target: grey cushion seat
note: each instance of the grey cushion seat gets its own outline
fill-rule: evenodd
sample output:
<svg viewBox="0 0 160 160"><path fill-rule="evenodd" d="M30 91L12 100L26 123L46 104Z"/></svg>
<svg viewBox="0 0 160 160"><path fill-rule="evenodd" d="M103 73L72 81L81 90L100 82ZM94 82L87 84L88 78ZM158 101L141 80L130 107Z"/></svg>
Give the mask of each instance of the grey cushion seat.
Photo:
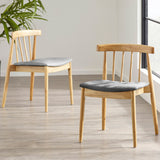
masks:
<svg viewBox="0 0 160 160"><path fill-rule="evenodd" d="M96 81L91 81L85 82L81 84L80 83L80 87L89 89L98 91L109 92L118 92L131 91L139 89L149 85L148 83L144 82L121 82L117 81L103 80L94 80Z"/></svg>
<svg viewBox="0 0 160 160"><path fill-rule="evenodd" d="M46 58L36 59L31 61L21 62L14 63L14 65L19 66L43 66L56 67L64 65L72 61L72 59L68 58L55 57L55 58L53 57L51 58Z"/></svg>

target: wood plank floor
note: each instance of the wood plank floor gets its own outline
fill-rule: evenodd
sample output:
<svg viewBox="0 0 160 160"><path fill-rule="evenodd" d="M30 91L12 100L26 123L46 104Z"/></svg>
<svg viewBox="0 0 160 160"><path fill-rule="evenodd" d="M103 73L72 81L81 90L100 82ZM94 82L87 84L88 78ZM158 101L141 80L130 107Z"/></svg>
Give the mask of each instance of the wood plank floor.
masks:
<svg viewBox="0 0 160 160"><path fill-rule="evenodd" d="M138 145L136 149L132 148L132 135L131 108L129 100L119 100L107 99L107 114L106 125L107 123L106 131L101 131L101 100L94 98L86 98L86 103L84 127L84 137L82 145L78 142L79 128L80 94L79 83L89 80L101 79L101 76L73 76L74 88L74 106L70 105L68 77L64 76L49 77L49 113L44 112L44 77L36 77L35 84L34 94L32 103L29 100L29 86L30 81L29 77L21 78L11 78L10 80L6 106L5 110L0 107L0 160L90 160L118 160L158 160L160 157L160 136L155 136L152 117L151 106L138 96L137 99L137 139ZM2 100L2 93L4 78L0 78L0 104ZM160 114L157 115L160 121Z"/></svg>

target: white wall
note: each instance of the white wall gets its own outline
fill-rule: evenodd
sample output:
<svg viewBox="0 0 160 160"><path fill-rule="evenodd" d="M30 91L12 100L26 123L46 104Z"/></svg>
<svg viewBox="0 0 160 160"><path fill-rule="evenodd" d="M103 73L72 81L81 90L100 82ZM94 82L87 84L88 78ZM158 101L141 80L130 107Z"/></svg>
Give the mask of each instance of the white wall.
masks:
<svg viewBox="0 0 160 160"><path fill-rule="evenodd" d="M118 22L117 21L118 25L117 31L118 35L118 43L127 43L140 44L141 42L141 35L140 31L141 27L141 23L140 16L141 18L140 11L140 7L139 0L121 0L119 1L117 0L118 4L117 3L118 18L117 16ZM129 76L130 62L130 54L125 54L125 58L124 73L124 80L128 80ZM137 70L137 58L138 58L136 54L133 54L134 61L132 62L136 62L133 65L134 70L133 71L133 79L135 79L136 80L138 75ZM121 64L121 55L119 55L119 62L117 63L119 67ZM121 75L120 74L121 70L120 66L119 69L117 66L117 74Z"/></svg>
<svg viewBox="0 0 160 160"><path fill-rule="evenodd" d="M42 36L38 38L37 57L52 57L56 56L63 57L71 57L73 60L73 74L96 74L102 72L102 62L103 54L96 54L96 47L97 43L112 43L116 42L117 38L117 27L116 0L51 0L47 1L43 0L45 6L47 11L46 16L49 22L36 22L35 28L42 30ZM2 76L6 75L5 74L7 64L7 60L9 52L9 46L6 41L0 40L0 58L2 62ZM15 75L24 75L24 73L20 74ZM65 75L65 72L60 73Z"/></svg>

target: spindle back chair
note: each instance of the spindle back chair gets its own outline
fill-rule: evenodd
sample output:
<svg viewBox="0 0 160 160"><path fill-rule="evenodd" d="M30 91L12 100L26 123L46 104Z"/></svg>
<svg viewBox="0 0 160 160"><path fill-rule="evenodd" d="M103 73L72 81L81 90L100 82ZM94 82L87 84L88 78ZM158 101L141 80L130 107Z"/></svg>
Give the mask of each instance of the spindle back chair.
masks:
<svg viewBox="0 0 160 160"><path fill-rule="evenodd" d="M2 107L5 107L7 93L9 80L10 74L10 72L31 72L30 92L30 100L31 102L33 97L34 77L34 73L37 72L41 72L45 74L45 112L48 112L48 74L54 72L56 72L69 69L68 70L69 77L70 93L70 100L72 105L73 103L73 93L72 80L71 61L66 61L58 65L56 64L57 65L52 64L52 66L51 66L47 64L42 64L40 63L43 59L37 61L36 58L36 42L37 36L41 36L41 30L23 30L19 31L16 31L12 33L12 39L7 69L4 87L3 98L2 103ZM15 53L15 55L16 63L12 62L14 53Z"/></svg>
<svg viewBox="0 0 160 160"><path fill-rule="evenodd" d="M102 98L102 130L105 130L106 122L106 98L121 99L131 99L132 120L133 134L133 145L135 148L137 144L136 137L136 96L145 93L150 93L151 99L153 117L155 132L156 135L158 135L158 124L156 107L154 90L152 78L152 73L150 65L149 54L154 54L154 48L149 46L144 45L130 44L105 44L101 45L97 45L97 51L101 52L102 50L104 53L103 71L103 75L102 79L105 81L94 81L86 82L80 85L81 89L81 101L80 122L80 126L79 141L82 142L83 130L84 113L85 101L85 96ZM148 70L148 78L149 84L141 82L141 57L142 53L145 53L147 58ZM139 59L138 78L138 82L130 82L132 81L133 59L133 53L138 54L139 54ZM122 53L121 69L120 82L115 81L115 62L116 54L119 54ZM129 78L129 82L122 82L123 80L123 74L125 59L125 54L130 54L130 59ZM112 73L112 81L107 81L107 54L110 52L114 53L113 54ZM108 87L108 83L112 83L113 85ZM119 85L120 87L116 86Z"/></svg>

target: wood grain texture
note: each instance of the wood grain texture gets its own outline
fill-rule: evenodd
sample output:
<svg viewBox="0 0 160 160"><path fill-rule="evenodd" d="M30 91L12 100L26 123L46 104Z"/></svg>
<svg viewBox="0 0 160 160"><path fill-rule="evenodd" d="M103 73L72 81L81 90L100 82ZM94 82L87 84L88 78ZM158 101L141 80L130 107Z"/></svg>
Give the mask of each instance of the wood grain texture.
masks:
<svg viewBox="0 0 160 160"><path fill-rule="evenodd" d="M9 79L10 75L10 66L12 62L13 48L14 44L14 40L12 40L10 51L8 62L6 74L6 78L4 84L3 94L2 105L3 109L5 107L6 99L8 88Z"/></svg>
<svg viewBox="0 0 160 160"><path fill-rule="evenodd" d="M149 46L145 45L131 44L100 44L98 45L97 46L97 51L120 51L133 52L137 52L152 53L150 54L154 53L154 47Z"/></svg>
<svg viewBox="0 0 160 160"><path fill-rule="evenodd" d="M3 94L2 105L3 109L5 106L7 94L9 81L10 75L10 71L8 67L6 74L6 76L5 80Z"/></svg>
<svg viewBox="0 0 160 160"><path fill-rule="evenodd" d="M31 36L35 36L33 35L40 36L41 34L41 30L18 30L20 31L16 31L12 33L12 38L15 39L18 37Z"/></svg>
<svg viewBox="0 0 160 160"><path fill-rule="evenodd" d="M106 126L106 98L102 98L102 130L105 130ZM107 80L107 54L105 50L104 54L103 69L103 74L102 78L103 80Z"/></svg>
<svg viewBox="0 0 160 160"><path fill-rule="evenodd" d="M130 99L131 97L131 91L121 92L105 92L99 91L88 89L85 90L85 95L90 97L105 98L120 99Z"/></svg>
<svg viewBox="0 0 160 160"><path fill-rule="evenodd" d="M105 130L106 128L106 107L107 99L106 98L102 98L102 130Z"/></svg>
<svg viewBox="0 0 160 160"><path fill-rule="evenodd" d="M20 37L18 37L19 46L21 55L21 59L23 63L24 60L23 53L21 42Z"/></svg>
<svg viewBox="0 0 160 160"><path fill-rule="evenodd" d="M133 147L136 148L137 144L136 128L136 96L135 91L132 91L131 105L132 111L132 124L133 138Z"/></svg>
<svg viewBox="0 0 160 160"><path fill-rule="evenodd" d="M58 72L64 70L68 70L70 67L70 63L68 63L62 66L54 67L48 67L48 71L49 73Z"/></svg>
<svg viewBox="0 0 160 160"><path fill-rule="evenodd" d="M147 54L147 60L148 74L148 78L150 85L150 94L152 107L152 111L154 124L155 131L155 135L158 135L159 133L158 125L157 112L156 106L155 95L153 82L152 77L152 72L150 64L150 61L149 54Z"/></svg>
<svg viewBox="0 0 160 160"><path fill-rule="evenodd" d="M34 83L34 72L31 72L31 76L30 85L30 101L34 100L33 99L33 95Z"/></svg>
<svg viewBox="0 0 160 160"><path fill-rule="evenodd" d="M81 90L81 101L80 114L80 123L79 127L80 125L79 132L79 142L81 143L83 139L83 129L84 117L85 103L85 90L83 87Z"/></svg>
<svg viewBox="0 0 160 160"><path fill-rule="evenodd" d="M32 59L33 61L36 57L36 42L37 38L36 35L34 35L33 46Z"/></svg>
<svg viewBox="0 0 160 160"><path fill-rule="evenodd" d="M18 63L19 61L19 57L17 44L17 40L15 38L15 45L16 55L16 59Z"/></svg>
<svg viewBox="0 0 160 160"><path fill-rule="evenodd" d="M102 79L105 80L107 79L107 54L108 53L104 52L104 56L103 65L103 74Z"/></svg>
<svg viewBox="0 0 160 160"><path fill-rule="evenodd" d="M112 81L114 81L115 77L115 50L113 53L113 58L112 71Z"/></svg>
<svg viewBox="0 0 160 160"><path fill-rule="evenodd" d="M130 64L130 68L129 81L130 83L132 80L132 72L133 68L132 70L133 66L133 52L131 52Z"/></svg>
<svg viewBox="0 0 160 160"><path fill-rule="evenodd" d="M125 52L123 51L122 56L121 69L121 73L120 80L122 83L123 78L123 74L124 62L124 58Z"/></svg>
<svg viewBox="0 0 160 160"><path fill-rule="evenodd" d="M31 42L31 38L32 37L28 36L28 40L29 50L30 56L30 60L32 60L32 52L31 45L32 47Z"/></svg>
<svg viewBox="0 0 160 160"><path fill-rule="evenodd" d="M72 68L71 63L69 63L70 67L68 70L69 81L70 93L70 102L72 106L74 104L73 93L73 87L72 74Z"/></svg>

